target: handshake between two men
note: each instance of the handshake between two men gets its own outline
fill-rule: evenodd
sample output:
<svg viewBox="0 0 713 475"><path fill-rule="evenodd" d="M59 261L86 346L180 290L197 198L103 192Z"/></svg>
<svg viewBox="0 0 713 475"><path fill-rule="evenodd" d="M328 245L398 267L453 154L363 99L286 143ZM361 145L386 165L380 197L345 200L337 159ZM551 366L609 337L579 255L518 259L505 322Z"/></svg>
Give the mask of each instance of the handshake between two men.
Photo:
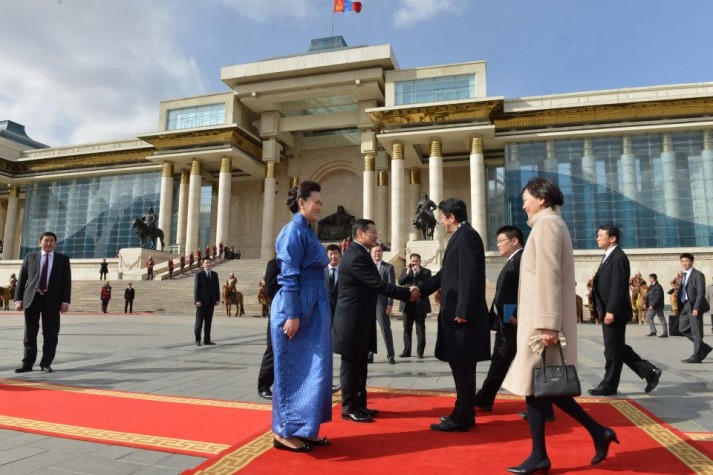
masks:
<svg viewBox="0 0 713 475"><path fill-rule="evenodd" d="M420 290L417 286L412 286L409 288L410 294L409 302L414 302L419 300L422 298Z"/></svg>

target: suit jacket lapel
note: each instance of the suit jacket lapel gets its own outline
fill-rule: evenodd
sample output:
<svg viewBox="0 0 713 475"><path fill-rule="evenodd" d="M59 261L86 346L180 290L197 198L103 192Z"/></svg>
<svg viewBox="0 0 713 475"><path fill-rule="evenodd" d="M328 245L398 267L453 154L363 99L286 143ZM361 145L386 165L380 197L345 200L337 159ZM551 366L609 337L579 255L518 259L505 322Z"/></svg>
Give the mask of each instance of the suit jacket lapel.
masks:
<svg viewBox="0 0 713 475"><path fill-rule="evenodd" d="M462 223L459 227L453 234L449 241L443 256L443 261L445 261L446 257L448 254L451 248L455 245L456 241L460 234L462 229L466 224L467 223Z"/></svg>

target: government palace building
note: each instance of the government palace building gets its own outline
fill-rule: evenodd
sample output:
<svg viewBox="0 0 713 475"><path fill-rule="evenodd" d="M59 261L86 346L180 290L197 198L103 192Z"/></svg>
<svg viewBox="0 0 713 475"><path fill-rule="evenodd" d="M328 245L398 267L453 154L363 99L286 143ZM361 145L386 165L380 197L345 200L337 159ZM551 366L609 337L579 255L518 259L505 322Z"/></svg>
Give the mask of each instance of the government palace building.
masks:
<svg viewBox="0 0 713 475"><path fill-rule="evenodd" d="M75 259L116 258L121 249L140 247L131 224L152 206L164 235L165 252L184 253L221 242L240 250L243 259L271 258L276 235L292 216L285 204L289 188L308 178L322 184L323 216L333 215L341 205L347 214L376 221L380 240L391 248L386 258L397 263L407 252L422 252L425 266L437 268L448 237L438 226L433 241L422 241L412 223L416 207L424 192L436 203L451 196L465 200L470 221L485 242L489 262L499 263L494 234L501 225L513 224L528 232L521 196L522 187L534 174L550 177L558 183L566 197L562 213L571 233L577 261L580 286L602 258L595 241L597 226L612 221L622 229L622 242L635 268L667 277L679 269L678 254L687 250L697 256L696 264L710 279L713 254L713 203L706 191L713 190L713 83L670 85L516 98L488 96L485 61L401 69L390 45L350 47L338 36L314 40L306 53L223 67L220 72L225 91L160 102L156 130L129 140L50 147L30 139L32 125L0 121L0 223L4 260L15 260L36 249L39 234L48 229L58 234L58 250Z"/></svg>

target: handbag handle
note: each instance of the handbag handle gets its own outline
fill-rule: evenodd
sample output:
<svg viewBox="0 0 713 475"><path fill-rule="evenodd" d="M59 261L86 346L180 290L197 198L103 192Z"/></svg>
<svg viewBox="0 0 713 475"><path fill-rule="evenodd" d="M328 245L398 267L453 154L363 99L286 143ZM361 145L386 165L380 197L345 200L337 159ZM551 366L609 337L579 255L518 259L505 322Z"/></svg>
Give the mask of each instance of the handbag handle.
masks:
<svg viewBox="0 0 713 475"><path fill-rule="evenodd" d="M558 347L560 355L562 360L562 364L561 366L566 379L567 381L569 378L566 369L566 362L562 348L561 344L558 342L556 346ZM545 358L547 347L546 345L543 350L542 356L541 363L542 372L545 383L547 380L545 369Z"/></svg>

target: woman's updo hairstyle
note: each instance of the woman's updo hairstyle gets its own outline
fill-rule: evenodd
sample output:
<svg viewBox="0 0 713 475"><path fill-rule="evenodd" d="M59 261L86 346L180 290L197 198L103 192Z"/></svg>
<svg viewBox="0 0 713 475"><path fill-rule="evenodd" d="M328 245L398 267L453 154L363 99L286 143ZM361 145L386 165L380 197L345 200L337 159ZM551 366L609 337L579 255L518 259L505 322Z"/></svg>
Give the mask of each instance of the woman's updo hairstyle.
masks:
<svg viewBox="0 0 713 475"><path fill-rule="evenodd" d="M299 185L292 188L288 191L287 205L292 213L297 213L299 210L299 199L307 200L312 192L321 192L321 186L316 182L307 180L300 183Z"/></svg>
<svg viewBox="0 0 713 475"><path fill-rule="evenodd" d="M553 208L556 206L561 206L564 202L563 194L558 186L552 181L544 177L536 176L537 177L532 177L524 187L522 191L523 194L526 189L532 197L539 199L543 199L545 208Z"/></svg>

